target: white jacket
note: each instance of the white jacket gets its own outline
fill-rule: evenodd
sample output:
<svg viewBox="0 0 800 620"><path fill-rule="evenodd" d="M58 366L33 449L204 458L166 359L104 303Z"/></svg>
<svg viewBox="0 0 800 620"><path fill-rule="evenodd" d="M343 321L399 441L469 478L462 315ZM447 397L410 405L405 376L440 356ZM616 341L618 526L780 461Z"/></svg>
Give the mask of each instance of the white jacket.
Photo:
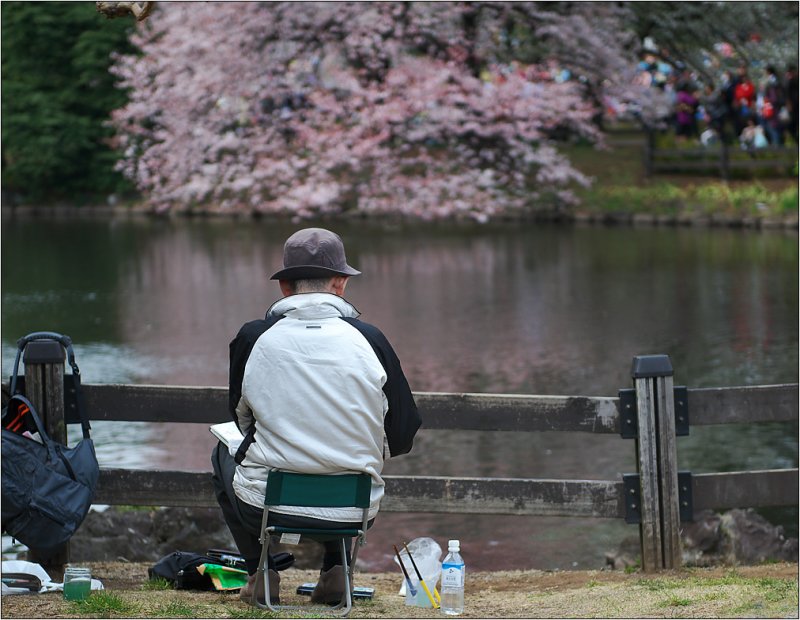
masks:
<svg viewBox="0 0 800 620"><path fill-rule="evenodd" d="M238 466L232 483L238 497L248 504L262 508L269 468L306 473L334 474L348 471L367 472L373 480L369 519L376 515L385 490L381 474L385 457L409 452L420 421L413 398L394 351L379 329L358 320L358 311L343 298L327 293L304 293L280 299L268 311L265 320L247 323L231 343L230 404L232 413L246 439L237 455ZM278 512L335 521L361 521L360 509L336 508L305 508L284 506L273 509Z"/></svg>

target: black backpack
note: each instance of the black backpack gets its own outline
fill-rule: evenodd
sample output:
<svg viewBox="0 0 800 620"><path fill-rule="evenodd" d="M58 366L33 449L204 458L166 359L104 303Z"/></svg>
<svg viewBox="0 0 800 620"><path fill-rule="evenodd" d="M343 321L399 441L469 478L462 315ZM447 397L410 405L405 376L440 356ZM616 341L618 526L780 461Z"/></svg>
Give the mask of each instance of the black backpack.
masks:
<svg viewBox="0 0 800 620"><path fill-rule="evenodd" d="M83 521L91 506L99 476L99 469L80 387L80 371L75 361L71 338L52 332L36 332L19 339L10 385L10 397L2 410L2 477L2 530L34 550L51 551L68 541ZM72 372L71 380L76 398L76 407L84 438L71 448L50 438L32 403L17 391L19 363L24 350L29 343L42 340L56 341L65 349ZM39 434L40 442L29 435L31 431Z"/></svg>
<svg viewBox="0 0 800 620"><path fill-rule="evenodd" d="M148 569L148 575L150 580L161 578L166 580L178 589L203 590L215 590L211 578L207 575L202 575L197 571L197 567L206 563L218 564L218 562L209 556L188 552L175 551L159 560L155 565Z"/></svg>
<svg viewBox="0 0 800 620"><path fill-rule="evenodd" d="M155 565L148 569L148 575L150 580L161 578L174 585L175 589L200 590L216 590L209 575L200 573L196 570L200 565L208 563L246 570L244 559L240 557L238 553L232 551L212 549L205 555L189 552L176 551L160 559ZM281 552L273 556L276 570L280 571L290 567L294 564L294 556L290 553Z"/></svg>

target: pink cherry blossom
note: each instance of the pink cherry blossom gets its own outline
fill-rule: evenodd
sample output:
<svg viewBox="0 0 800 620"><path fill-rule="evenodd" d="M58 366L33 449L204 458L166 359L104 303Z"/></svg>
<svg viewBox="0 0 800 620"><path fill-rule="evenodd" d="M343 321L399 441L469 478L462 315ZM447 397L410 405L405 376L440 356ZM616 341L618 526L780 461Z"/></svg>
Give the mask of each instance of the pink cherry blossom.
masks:
<svg viewBox="0 0 800 620"><path fill-rule="evenodd" d="M553 137L556 131L602 144L602 136L592 121L604 96L642 98L646 89L636 85L630 41L618 37L620 15L607 3L573 3L571 12L554 12L551 3L250 3L162 3L132 38L142 54L116 57L113 69L131 100L112 117L122 158L119 168L136 183L154 209L233 211L311 217L322 214L387 215L426 219L462 218L486 221L494 216L522 214L575 201L570 188L591 183L559 151ZM509 62L504 28L510 19L522 23L549 52L541 63ZM569 68L577 79L562 80L560 68Z"/></svg>

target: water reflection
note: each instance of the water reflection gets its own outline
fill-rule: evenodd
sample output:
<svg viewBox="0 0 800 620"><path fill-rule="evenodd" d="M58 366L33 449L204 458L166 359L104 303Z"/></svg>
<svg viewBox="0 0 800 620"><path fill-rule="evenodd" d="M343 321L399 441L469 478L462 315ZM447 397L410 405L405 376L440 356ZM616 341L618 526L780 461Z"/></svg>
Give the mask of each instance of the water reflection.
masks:
<svg viewBox="0 0 800 620"><path fill-rule="evenodd" d="M477 391L611 395L629 383L628 368L633 354L663 351L673 356L677 381L697 385L793 381L797 374L797 237L731 231L596 229L531 227L442 229L401 228L388 230L350 225L337 227L347 243L350 258L365 274L349 282L348 297L393 340L415 391ZM69 333L78 345L118 347L132 363L127 371L136 382L223 386L227 379L227 343L244 320L260 316L278 294L276 285L266 279L281 261L283 240L296 226L263 222L35 222L3 220L3 352L18 335L44 327ZM114 364L103 364L95 380L106 381L122 372ZM24 250L36 246L35 258Z"/></svg>
<svg viewBox="0 0 800 620"><path fill-rule="evenodd" d="M394 344L414 391L469 391L610 396L630 384L629 369L633 354L669 353L676 371L675 383L697 387L797 381L798 322L797 236L724 230L559 228L546 226L384 227L351 224L334 226L345 240L349 262L365 273L348 284L348 298L364 313L362 319L379 325ZM9 374L16 337L35 330L55 330L72 335L85 381L225 386L227 379L227 344L244 321L261 316L279 293L268 277L281 263L283 241L298 226L272 222L71 220L50 222L3 219L2 314L3 375ZM617 438L578 434L450 433L423 430L411 455L388 462L387 474L615 479L634 468L632 443ZM464 543L476 566L561 568L599 566L611 542L636 531L607 521L383 514L362 556L379 567L396 531L408 538L434 532L443 545L448 536L481 541L489 531L498 531L492 554ZM797 429L788 424L692 430L692 437L679 439L680 467L700 471L797 465ZM101 462L110 466L118 453L149 466L207 471L212 439L205 425L100 426L96 429Z"/></svg>

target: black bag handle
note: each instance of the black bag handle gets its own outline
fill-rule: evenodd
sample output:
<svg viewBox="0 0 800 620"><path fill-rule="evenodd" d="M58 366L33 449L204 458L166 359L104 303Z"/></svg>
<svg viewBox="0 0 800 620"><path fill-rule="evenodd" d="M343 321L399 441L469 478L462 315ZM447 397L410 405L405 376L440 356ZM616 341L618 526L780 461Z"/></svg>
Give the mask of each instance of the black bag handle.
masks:
<svg viewBox="0 0 800 620"><path fill-rule="evenodd" d="M28 407L31 417L42 440L42 443L54 459L57 458L57 453L55 447L55 443L48 435L43 424L36 411L34 406L26 397L21 394L13 394L7 406L10 407L13 401L18 401Z"/></svg>
<svg viewBox="0 0 800 620"><path fill-rule="evenodd" d="M86 413L83 395L81 388L80 371L76 362L71 338L69 336L47 331L40 331L31 333L20 338L17 342L17 349L11 381L10 390L12 396L17 394L16 389L19 365L25 347L31 342L42 340L53 340L59 342L66 351L67 359L72 371L78 413L81 421L82 432L84 439L88 439L90 435L89 431L91 427Z"/></svg>

